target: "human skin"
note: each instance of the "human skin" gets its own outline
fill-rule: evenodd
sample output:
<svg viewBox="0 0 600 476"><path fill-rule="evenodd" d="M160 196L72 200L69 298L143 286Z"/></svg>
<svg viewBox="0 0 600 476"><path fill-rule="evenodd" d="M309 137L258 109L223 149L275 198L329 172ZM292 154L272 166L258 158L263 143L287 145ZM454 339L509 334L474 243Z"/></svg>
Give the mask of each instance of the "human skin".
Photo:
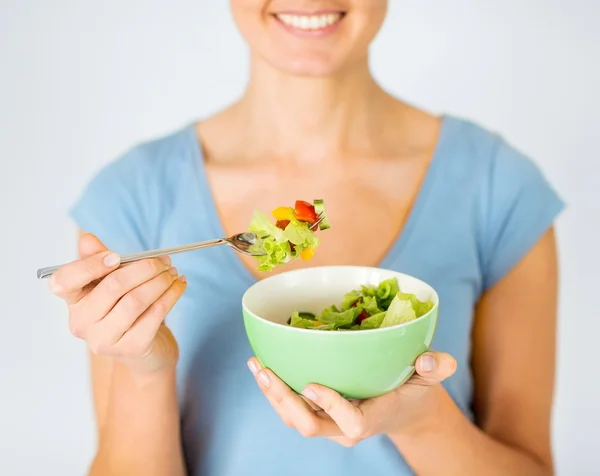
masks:
<svg viewBox="0 0 600 476"><path fill-rule="evenodd" d="M231 106L197 125L198 138L203 146L207 175L224 230L232 234L246 228L253 209L267 210L303 197L323 197L335 222L311 263L293 262L284 268L341 264L377 266L401 232L431 160L439 134L440 119L392 97L377 85L368 68L368 48L386 15L386 0L230 0L233 16L250 49L250 80L244 95ZM551 475L550 416L554 378L554 350L557 284L556 245L551 228L508 275L486 292L476 307L472 345L476 423L472 423L460 412L440 383L454 372L456 363L452 356L432 351L418 358L416 375L396 392L361 402L348 402L329 389L310 384L299 397L254 358L248 362L258 384L284 422L307 437L324 436L348 447L375 434L387 434L417 474ZM80 260L61 269L51 280L51 289L69 304L71 330L90 345L95 408L99 432L99 448L90 474L138 474L175 476L184 474L175 384L176 342L162 320L185 289L185 283L169 273L170 264L157 261L139 263L115 272L118 262L108 266L101 264L107 250L94 236L80 236ZM344 14L337 24L309 33L283 24L275 15L309 16L314 13ZM260 278L251 259L240 258L249 271ZM121 312L119 321L111 315L114 304ZM536 340L536 352L528 352L532 340ZM536 385L530 385L531 371L536 373ZM361 227L354 225L360 215Z"/></svg>

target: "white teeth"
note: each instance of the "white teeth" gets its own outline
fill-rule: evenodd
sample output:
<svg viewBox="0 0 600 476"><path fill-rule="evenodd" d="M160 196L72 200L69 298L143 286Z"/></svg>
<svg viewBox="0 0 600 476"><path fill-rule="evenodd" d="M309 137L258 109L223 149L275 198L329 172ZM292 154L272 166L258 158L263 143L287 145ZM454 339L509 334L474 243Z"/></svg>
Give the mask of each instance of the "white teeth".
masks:
<svg viewBox="0 0 600 476"><path fill-rule="evenodd" d="M334 24L340 20L342 16L341 12L336 14L318 15L303 15L279 14L275 16L285 24L303 30L314 30L321 29Z"/></svg>

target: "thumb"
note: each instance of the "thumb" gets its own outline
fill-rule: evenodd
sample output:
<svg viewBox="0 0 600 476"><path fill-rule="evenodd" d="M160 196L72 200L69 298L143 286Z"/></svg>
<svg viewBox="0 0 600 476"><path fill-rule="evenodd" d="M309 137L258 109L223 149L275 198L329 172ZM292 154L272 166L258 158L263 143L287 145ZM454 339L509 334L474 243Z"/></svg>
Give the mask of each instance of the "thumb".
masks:
<svg viewBox="0 0 600 476"><path fill-rule="evenodd" d="M450 354L430 351L419 356L415 365L416 369L416 374L414 378L421 384L429 386L437 384L453 375L456 370L457 362Z"/></svg>
<svg viewBox="0 0 600 476"><path fill-rule="evenodd" d="M104 251L107 251L107 247L94 235L90 233L85 233L80 236L78 244L79 254L81 258L83 258L97 254Z"/></svg>

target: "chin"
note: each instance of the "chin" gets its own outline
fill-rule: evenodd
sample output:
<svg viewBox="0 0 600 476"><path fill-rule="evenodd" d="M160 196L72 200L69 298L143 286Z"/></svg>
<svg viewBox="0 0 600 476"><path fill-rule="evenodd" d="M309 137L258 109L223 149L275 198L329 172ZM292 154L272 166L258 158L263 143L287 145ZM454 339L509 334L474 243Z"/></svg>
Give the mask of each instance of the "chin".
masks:
<svg viewBox="0 0 600 476"><path fill-rule="evenodd" d="M274 59L264 58L272 67L281 72L300 77L313 77L315 78L326 77L334 75L344 68L344 61L335 61L330 58L318 57L308 57L304 56L294 57L290 55L284 58L276 58Z"/></svg>

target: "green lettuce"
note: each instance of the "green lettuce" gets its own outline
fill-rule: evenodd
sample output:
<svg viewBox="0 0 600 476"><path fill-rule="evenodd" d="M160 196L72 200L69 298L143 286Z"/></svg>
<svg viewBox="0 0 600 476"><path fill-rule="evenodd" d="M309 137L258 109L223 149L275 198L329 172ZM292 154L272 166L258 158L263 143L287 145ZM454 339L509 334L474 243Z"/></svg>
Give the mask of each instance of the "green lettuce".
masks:
<svg viewBox="0 0 600 476"><path fill-rule="evenodd" d="M386 315L386 312L381 312L372 316L363 320L358 328L363 330L368 329L376 329L380 327Z"/></svg>
<svg viewBox="0 0 600 476"><path fill-rule="evenodd" d="M433 302L430 300L423 302L417 299L416 295L407 293L398 292L399 299L410 300L413 310L415 311L416 317L420 317L424 315L430 311L433 307Z"/></svg>
<svg viewBox="0 0 600 476"><path fill-rule="evenodd" d="M380 283L377 289L376 294L376 298L380 308L383 309L388 309L392 301L395 297L399 291L399 287L398 282L396 278L392 278L384 281Z"/></svg>
<svg viewBox="0 0 600 476"><path fill-rule="evenodd" d="M360 308L351 308L345 311L339 311L335 306L331 306L331 307L324 310L319 320L325 324L331 324L336 329L340 328L349 327L353 324L356 318L360 314L361 310Z"/></svg>
<svg viewBox="0 0 600 476"><path fill-rule="evenodd" d="M377 299L374 297L368 296L364 296L359 305L364 310L371 316L381 313L382 311L379 306Z"/></svg>
<svg viewBox="0 0 600 476"><path fill-rule="evenodd" d="M267 254L262 256L257 257L259 264L258 271L271 271L275 266L287 263L291 258L295 258L303 251L309 248L316 248L319 243L318 239L310 229L308 224L297 220L293 218L285 230L279 229L264 212L259 211L255 211L251 222L248 231L255 233L259 238ZM294 246L290 247L291 242Z"/></svg>
<svg viewBox="0 0 600 476"><path fill-rule="evenodd" d="M396 295L392 301L380 325L381 328L393 326L412 321L412 320L416 319L416 314L409 299L405 300Z"/></svg>
<svg viewBox="0 0 600 476"><path fill-rule="evenodd" d="M314 321L300 317L299 313L298 312L294 312L291 317L290 321L290 325L294 327L303 328L315 328Z"/></svg>
<svg viewBox="0 0 600 476"><path fill-rule="evenodd" d="M343 312L344 311L349 309L363 297L363 294L359 291L355 290L345 294L342 300L341 308Z"/></svg>
<svg viewBox="0 0 600 476"><path fill-rule="evenodd" d="M422 303L414 294L401 292L396 277L381 282L378 286L363 286L358 290L352 290L343 297L340 309L335 304L323 311L319 318L311 314L306 314L323 324L316 326L301 318L300 314L296 313L297 317L291 319L290 325L298 327L311 328L319 330L362 330L375 329L393 326L409 322L422 316L429 312L435 306L431 300ZM365 318L364 312L370 316ZM357 319L361 315L361 320Z"/></svg>

